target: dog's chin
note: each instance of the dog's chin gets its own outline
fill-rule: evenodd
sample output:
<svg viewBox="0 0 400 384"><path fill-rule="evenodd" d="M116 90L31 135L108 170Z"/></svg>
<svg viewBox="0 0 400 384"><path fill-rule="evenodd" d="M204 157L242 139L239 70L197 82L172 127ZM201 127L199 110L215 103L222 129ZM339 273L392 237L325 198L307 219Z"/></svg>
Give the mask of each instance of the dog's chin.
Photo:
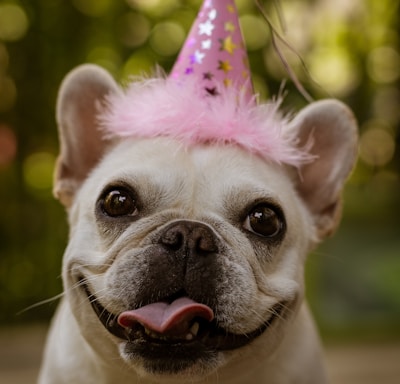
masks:
<svg viewBox="0 0 400 384"><path fill-rule="evenodd" d="M141 376L149 376L157 377L161 380L167 378L182 379L189 379L192 381L197 377L204 377L217 369L222 363L222 358L219 351L207 348L200 342L196 341L189 343L183 343L178 341L161 343L155 340L150 340L143 338L139 338L133 341L127 341L120 346L120 353L124 360L133 365Z"/></svg>
<svg viewBox="0 0 400 384"><path fill-rule="evenodd" d="M194 318L187 330L180 334L161 334L148 329L138 322L127 328L121 326L118 322L119 314L113 314L101 305L97 299L90 291L87 285L81 284L91 305L99 320L109 333L121 340L120 348L121 356L127 361L135 365L139 364L147 374L157 375L190 376L202 375L215 369L219 366L221 358L221 352L238 350L248 345L271 328L279 321L284 321L287 305L284 301L271 307L269 318L253 331L242 334L231 333L218 325L218 319L208 321L202 318Z"/></svg>

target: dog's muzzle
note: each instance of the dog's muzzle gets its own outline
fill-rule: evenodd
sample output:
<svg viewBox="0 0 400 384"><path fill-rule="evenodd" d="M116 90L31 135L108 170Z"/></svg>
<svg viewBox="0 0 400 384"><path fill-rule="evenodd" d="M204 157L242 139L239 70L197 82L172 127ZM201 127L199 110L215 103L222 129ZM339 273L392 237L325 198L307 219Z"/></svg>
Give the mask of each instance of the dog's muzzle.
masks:
<svg viewBox="0 0 400 384"><path fill-rule="evenodd" d="M109 312L92 293L84 278L81 279L81 283L92 306L100 321L111 334L126 341L126 353L133 358L139 357L146 361L155 361L150 370L175 371L189 365L199 359L204 360L220 351L237 349L250 343L274 323L276 319L281 317L286 307L285 303L279 303L271 308L269 318L256 329L245 334L237 334L229 332L219 325L218 318L212 307L196 300L200 288L207 293L207 284L213 285L212 281L197 277L187 278L191 270L202 271L213 268L213 261L220 250L220 244L212 229L205 224L187 221L177 221L167 226L158 237L157 249L175 262L185 266L182 275L185 281L174 284L178 289L171 293L161 280L159 286L152 289L170 293L153 302L146 302L144 297L144 305L115 314Z"/></svg>

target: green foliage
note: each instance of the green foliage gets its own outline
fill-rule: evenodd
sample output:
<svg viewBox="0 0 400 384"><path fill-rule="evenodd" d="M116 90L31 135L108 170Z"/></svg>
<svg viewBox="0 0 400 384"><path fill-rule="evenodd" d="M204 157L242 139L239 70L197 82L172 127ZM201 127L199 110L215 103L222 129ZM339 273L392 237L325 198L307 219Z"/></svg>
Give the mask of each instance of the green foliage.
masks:
<svg viewBox="0 0 400 384"><path fill-rule="evenodd" d="M67 226L63 209L51 196L52 173L58 149L54 117L56 95L61 80L70 69L84 62L91 62L105 67L122 83L131 76L151 72L157 63L168 72L173 63L200 5L200 0L0 0L0 197L3 204L0 215L0 323L48 319L55 306L46 304L17 315L24 308L61 293L60 265L67 237ZM363 324L369 329L381 329L400 321L399 282L400 226L400 153L400 103L399 0L359 0L334 2L327 0L281 0L277 9L274 1L263 1L265 10L279 30L279 8L283 22L285 40L300 54L306 65L306 71L296 54L280 41L280 48L306 88L316 98L334 96L346 101L355 112L360 124L360 161L347 187L343 229L309 261L309 295L324 330L330 331ZM282 83L288 76L272 45L271 32L252 0L237 0L256 88L263 99L278 94ZM284 104L285 110L296 110L307 104L289 79L286 86L288 92Z"/></svg>

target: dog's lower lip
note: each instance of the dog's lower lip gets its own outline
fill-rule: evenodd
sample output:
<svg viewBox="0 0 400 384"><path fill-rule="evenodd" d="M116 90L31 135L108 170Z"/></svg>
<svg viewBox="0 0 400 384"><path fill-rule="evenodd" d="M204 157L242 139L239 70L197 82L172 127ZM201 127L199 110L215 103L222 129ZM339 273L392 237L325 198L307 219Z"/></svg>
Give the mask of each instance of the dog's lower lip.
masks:
<svg viewBox="0 0 400 384"><path fill-rule="evenodd" d="M283 311L286 307L286 303L277 303L271 310L272 316L258 328L250 333L242 334L236 334L228 332L218 326L215 320L208 324L208 328L199 333L199 337L175 339L166 337L155 337L155 335L150 335L144 327L139 324L133 329L128 329L124 328L117 323L118 315L113 314L108 311L102 306L94 295L90 291L87 285L81 280L81 285L89 300L94 311L102 324L110 333L119 338L132 343L135 339L143 339L153 344L167 345L170 344L180 344L198 342L202 343L205 347L217 350L230 350L238 348L248 344L267 330L276 319L282 317Z"/></svg>
<svg viewBox="0 0 400 384"><path fill-rule="evenodd" d="M87 285L82 281L85 279L80 279L80 283L84 290L89 300L94 311L99 319L103 325L109 332L118 337L122 339L127 339L127 335L125 329L119 325L117 320L118 316L113 314L108 311L101 305L97 299L90 291Z"/></svg>

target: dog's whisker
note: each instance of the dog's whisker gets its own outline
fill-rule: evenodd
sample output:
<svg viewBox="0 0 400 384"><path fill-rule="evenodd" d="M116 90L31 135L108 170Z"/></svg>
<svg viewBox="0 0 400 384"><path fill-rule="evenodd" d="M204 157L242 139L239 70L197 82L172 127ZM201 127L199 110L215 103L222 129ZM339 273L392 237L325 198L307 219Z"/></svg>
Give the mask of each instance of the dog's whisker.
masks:
<svg viewBox="0 0 400 384"><path fill-rule="evenodd" d="M79 264L78 266L74 266L69 269L69 272L74 275L75 275L78 273L82 273L82 269L94 270L92 271L94 272L99 271L99 267L103 272L104 268L108 268L112 266L112 264L110 263L102 263L101 266L97 263L86 263L84 264ZM94 274L97 275L97 273Z"/></svg>
<svg viewBox="0 0 400 384"><path fill-rule="evenodd" d="M95 281L99 279L101 281L103 277L104 276L98 275L90 275L92 276L87 276L82 278L73 285L72 288L75 289L83 286L87 284Z"/></svg>
<svg viewBox="0 0 400 384"><path fill-rule="evenodd" d="M284 303L281 304L282 308L282 312L288 313L289 315L289 317L295 314L295 313L294 309L290 306ZM286 318L286 316L281 316L283 315L276 314L280 319L285 320Z"/></svg>
<svg viewBox="0 0 400 384"><path fill-rule="evenodd" d="M24 313L41 306L47 304L52 303L63 297L65 295L65 291L61 293L56 295L52 297L33 304L23 309L15 314L18 316Z"/></svg>

